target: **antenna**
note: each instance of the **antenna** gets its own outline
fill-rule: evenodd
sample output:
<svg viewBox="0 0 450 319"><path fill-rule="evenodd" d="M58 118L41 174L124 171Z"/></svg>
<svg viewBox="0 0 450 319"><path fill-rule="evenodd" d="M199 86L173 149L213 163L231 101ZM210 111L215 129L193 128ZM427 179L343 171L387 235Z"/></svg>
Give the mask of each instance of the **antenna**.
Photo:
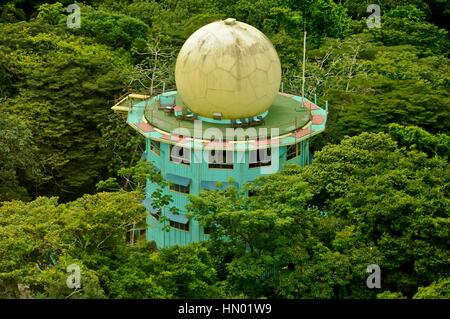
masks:
<svg viewBox="0 0 450 319"><path fill-rule="evenodd" d="M306 24L306 17L305 12L306 14L305 0L303 0L303 30L304 28L303 51L302 70L302 104L301 104L303 108L305 107L304 103L305 97L305 78L306 58L306 41L307 37Z"/></svg>
<svg viewBox="0 0 450 319"><path fill-rule="evenodd" d="M303 49L302 71L302 93L301 91L302 99L301 104L303 108L305 107L304 103L305 95L305 78L306 60L306 42L307 34L306 30L304 30Z"/></svg>
<svg viewBox="0 0 450 319"><path fill-rule="evenodd" d="M303 49L303 53L302 72L302 106L304 107L305 89L305 71L306 53L306 37L307 33L305 29L304 32L304 38Z"/></svg>

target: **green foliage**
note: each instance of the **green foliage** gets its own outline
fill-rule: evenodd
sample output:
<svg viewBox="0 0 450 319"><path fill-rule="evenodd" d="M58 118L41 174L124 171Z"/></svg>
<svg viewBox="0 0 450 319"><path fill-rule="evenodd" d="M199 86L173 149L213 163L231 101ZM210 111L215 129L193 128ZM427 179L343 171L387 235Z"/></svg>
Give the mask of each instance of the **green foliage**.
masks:
<svg viewBox="0 0 450 319"><path fill-rule="evenodd" d="M449 299L450 297L450 280L447 278L443 279L442 279L437 282L431 284L430 286L426 287L421 287L419 288L417 293L415 294L413 298L416 299Z"/></svg>
<svg viewBox="0 0 450 319"><path fill-rule="evenodd" d="M157 274L154 279L157 283L163 287L165 292L170 296L174 298L215 298L220 297L220 292L214 286L216 279L216 272L212 265L211 258L208 251L200 244L194 244L187 247L176 247L162 250L157 254L152 255L150 260L152 264L152 273Z"/></svg>
<svg viewBox="0 0 450 319"><path fill-rule="evenodd" d="M378 294L377 295L377 299L405 299L405 298L401 293L397 292L393 292L393 293L389 291L385 291L385 292Z"/></svg>
<svg viewBox="0 0 450 319"><path fill-rule="evenodd" d="M450 170L447 160L436 157L432 158L421 152L414 150L399 149L394 141L386 134L371 135L364 133L357 137L344 139L339 146L330 146L318 153L314 163L305 169L306 180L315 188L314 203L323 209L357 226L362 241L375 244L384 256L381 266L385 270L384 287L393 291L398 291L411 298L419 286L442 277L447 273L448 263L448 252L447 248L449 235L449 201L447 196Z"/></svg>
<svg viewBox="0 0 450 319"><path fill-rule="evenodd" d="M349 14L354 18L358 19L367 17L372 13L368 13L367 10L368 5L373 4L378 4L380 7L382 16L386 14L392 10L398 7L412 6L414 12L421 11L421 15L429 15L431 12L428 4L426 3L431 1L415 0L377 0L376 2L369 0L346 0L343 5L347 9Z"/></svg>
<svg viewBox="0 0 450 319"><path fill-rule="evenodd" d="M225 15L223 14L215 14L205 13L203 14L198 14L193 16L186 21L183 28L184 34L182 35L186 38L187 38L197 30L205 25L221 19L226 19Z"/></svg>
<svg viewBox="0 0 450 319"><path fill-rule="evenodd" d="M83 14L82 19L81 28L77 29L73 29L75 33L94 38L96 42L107 45L114 48L125 48L129 49L134 41L138 41L141 39L146 39L149 28L145 23L137 19L121 14L117 14L99 10L96 10Z"/></svg>
<svg viewBox="0 0 450 319"><path fill-rule="evenodd" d="M442 134L433 135L422 129L417 127L404 127L395 123L390 125L389 126L389 134L393 139L397 141L400 146L407 146L410 148L414 148L424 152L431 156L448 157L450 153L450 135Z"/></svg>
<svg viewBox="0 0 450 319"><path fill-rule="evenodd" d="M330 101L330 112L327 132L313 145L317 150L329 143L337 143L344 135L355 135L365 131L383 131L393 122L405 125L415 125L434 133L448 131L449 118L448 59L433 54L448 52L448 42L445 31L424 20L429 17L428 6L417 0L417 8L402 1L385 1L381 4L384 14L383 27L369 32L363 22L358 30L359 34L347 36L353 23L348 19L345 7L352 12L350 0L343 6L327 0L298 2L272 0L219 2L215 0L193 1L115 1L88 2L82 8L82 29L67 29L64 24L54 25L61 5L36 3L35 12L26 12L27 16L37 15L35 23L16 25L3 25L0 49L0 97L9 98L4 107L22 118L33 132L48 181L34 190L38 194L58 195L63 199L73 199L86 192L94 192L94 185L100 180L115 176L120 167L134 165L142 148L142 138L108 110L115 94L120 92L125 84L136 89L151 90L147 71L157 66L155 90L161 89L163 83L174 85L173 70L176 54L184 39L198 27L215 19L232 16L256 26L268 35L279 52L284 72L284 87L288 92L298 93L301 86L300 68L303 25L308 32L307 73L306 89L309 96L316 94ZM30 10L18 2L8 8ZM154 57L156 51L162 54L156 63ZM366 3L359 3L360 9L365 10Z"/></svg>
<svg viewBox="0 0 450 319"><path fill-rule="evenodd" d="M222 275L227 281L234 294L242 293L251 298L263 297L276 298L329 298L334 296L337 288L354 284L364 276L364 262L369 259L377 258L376 250L358 248L354 248L355 240L350 238L352 245L344 244L348 239L348 235L341 239L339 247L348 247L353 249L347 257L341 252L331 250L317 236L326 224L319 210L308 208L312 195L308 188L308 184L298 177L299 169L295 167L290 167L281 173L273 176L258 179L253 185L249 185L250 189L255 195L249 198L232 188L225 191L212 191L204 193L200 196L192 196L190 210L201 223L211 229L210 250L218 255L216 260L228 260ZM364 289L359 283L360 289L353 287L355 293ZM323 280L321 284L316 281L319 277Z"/></svg>
<svg viewBox="0 0 450 319"><path fill-rule="evenodd" d="M134 165L139 159L144 149L144 138L141 134L136 134L135 130L128 125L124 119L113 113L109 113L99 127L101 137L100 138L100 146L103 151L112 153L107 163L104 163L109 174L113 175L117 173L119 169L125 166Z"/></svg>
<svg viewBox="0 0 450 319"><path fill-rule="evenodd" d="M448 55L450 46L448 31L449 1L397 0L378 1L382 11L382 28L368 30L365 19L370 1L222 0L113 0L83 1L81 29L66 29L64 8L73 1L32 1L14 0L0 5L0 202L0 298L214 298L223 297L284 298L449 298L449 168L450 78ZM277 175L262 177L242 190L210 191L191 197L190 214L211 230L211 241L158 251L142 237L134 246L126 242L127 231L143 223L147 214L141 204L143 189L147 180L159 185L150 196L155 207L172 206L172 199L161 190L168 185L154 167L139 159L145 140L109 109L115 97L128 88L152 92L174 84L173 72L176 55L185 39L201 25L231 16L261 29L275 45L282 63L284 89L299 94L301 83L302 40L304 27L308 33L306 76L307 96L315 94L331 102L326 132L314 140L315 162L308 167L287 166ZM366 288L367 264L378 263L382 270L382 290L370 290ZM82 289L72 290L66 286L66 267L75 262L82 270ZM40 195L56 195L66 204L59 204L56 198L36 197ZM114 189L115 193L82 194Z"/></svg>
<svg viewBox="0 0 450 319"><path fill-rule="evenodd" d="M401 148L389 135L364 133L356 137L346 138L338 145L329 145L316 154L314 163L304 168L289 166L278 174L260 178L249 186L252 196L248 197L233 188L222 191L210 191L191 198L190 212L204 225L211 228L210 250L218 261L225 260L226 265L218 266L221 281L225 279L233 294L244 293L247 297L292 298L375 298L380 291L370 291L365 285L367 265L375 263L381 265L383 293L377 296L383 298L413 297L419 287L448 275L449 214L450 202L447 197L450 178L448 161L433 154L429 156L413 147L414 140L403 139ZM397 137L418 129L394 126ZM424 136L434 136L423 131Z"/></svg>
<svg viewBox="0 0 450 319"><path fill-rule="evenodd" d="M83 289L73 294L74 298L84 297L85 298L100 297L105 296L95 269L100 265L105 266L108 261L112 263L122 251L129 249L125 239L126 231L129 225L143 218L144 208L139 204L140 195L136 193L116 192L118 193L100 193L96 195L86 195L74 202L58 205L56 198L45 198L41 197L30 203L24 203L19 201L3 202L0 208L0 233L2 237L0 244L0 285L1 297L19 297L19 284L28 286L32 297L65 298L74 292L66 287L67 270L67 265L74 263L81 266Z"/></svg>
<svg viewBox="0 0 450 319"><path fill-rule="evenodd" d="M318 36L339 37L337 38L347 35L347 29L350 21L347 15L346 9L344 7L336 5L332 0L325 0L315 1L309 0L311 1L305 1L307 5L306 13L308 16L307 25L307 29L312 31L313 33L318 32Z"/></svg>
<svg viewBox="0 0 450 319"><path fill-rule="evenodd" d="M63 14L64 10L64 9L61 3L58 2L54 4L50 4L46 3L41 5L38 10L37 20L46 23L53 25L57 25L60 21L65 19L65 15Z"/></svg>
<svg viewBox="0 0 450 319"><path fill-rule="evenodd" d="M323 92L330 100L330 113L329 124L323 138L322 143L330 142L336 143L346 135L355 135L365 131L376 132L387 130L390 123L419 126L433 133L448 132L450 120L450 93L448 84L449 66L448 59L439 56L425 57L420 57L420 51L412 46L381 47L370 46L363 37L358 51L363 55L361 59L357 59L353 62L345 56L333 56L334 52L331 48L324 52L331 52L331 61L325 61L325 67L312 70L320 80L321 86L314 89ZM342 61L348 61L347 68L341 69L334 65L342 66ZM358 47L354 43L354 53ZM326 73L333 75L327 79ZM323 73L325 78L321 77Z"/></svg>
<svg viewBox="0 0 450 319"><path fill-rule="evenodd" d="M164 186L168 186L168 182L164 180L160 173L154 165L144 160L139 160L136 165L129 167L124 167L120 168L117 174L121 179L120 184L117 178L111 177L106 180L98 182L96 186L98 191L107 190L119 190L136 191L145 192L146 182L149 181L160 186L161 190Z"/></svg>
<svg viewBox="0 0 450 319"><path fill-rule="evenodd" d="M150 298L154 299L167 298L171 297L164 288L154 281L160 275L151 273L152 267L149 251L147 246L133 248L119 263L115 263L114 268L103 266L100 270L109 298L116 298L137 299Z"/></svg>
<svg viewBox="0 0 450 319"><path fill-rule="evenodd" d="M38 186L37 192L41 194L59 194L63 199L76 197L83 193L92 191L96 180L105 175L108 160L114 157L111 149L105 149L101 143L101 127L110 111L109 100L114 93L120 92L128 62L126 56L121 57L103 46L93 44L87 45L82 38L51 31L49 27L33 24L1 25L0 50L5 53L7 70L13 71L11 77L21 79L12 85L16 93L4 102L4 108L14 114L31 129L35 145L39 148L39 155L49 182Z"/></svg>
<svg viewBox="0 0 450 319"><path fill-rule="evenodd" d="M411 4L410 6L399 7L388 12L383 17L382 28L374 28L374 35L375 39L389 46L393 45L410 44L420 47L423 55L438 54L447 54L450 47L450 43L448 37L448 32L444 29L440 29L435 25L424 21L424 13Z"/></svg>
<svg viewBox="0 0 450 319"><path fill-rule="evenodd" d="M79 260L68 258L65 256L61 256L58 260L57 264L52 267L47 268L39 272L34 273L32 272L26 280L27 281L25 292L21 292L21 298L27 297L31 297L39 299L44 298L57 299L61 298L72 299L91 299L93 298L98 299L105 298L105 294L100 284L100 282L96 272L88 268ZM67 287L67 275L68 277L67 266L77 264L80 268L82 281L82 288L72 289Z"/></svg>
<svg viewBox="0 0 450 319"><path fill-rule="evenodd" d="M129 246L125 239L126 230L145 217L139 193L115 192L84 196L76 201L58 205L56 198L41 198L29 203L16 201L3 203L0 207L0 233L3 238L0 242L0 297L45 298L209 298L222 296L220 288L216 287L216 273L208 250L201 244L194 244L187 247L175 247L152 253L148 244L140 243L134 246ZM81 267L81 278L82 288L77 290L69 289L66 284L67 276L66 267L71 264L75 264Z"/></svg>
<svg viewBox="0 0 450 319"><path fill-rule="evenodd" d="M416 22L420 22L425 20L425 18L426 14L416 6L411 4L408 5L398 6L393 9L388 11L385 15L385 17L392 18L408 19L409 21Z"/></svg>
<svg viewBox="0 0 450 319"><path fill-rule="evenodd" d="M17 6L17 4L13 2L11 3L7 3L1 6L0 7L0 23L10 22L14 22L24 20L26 19L26 16L24 10L15 6Z"/></svg>
<svg viewBox="0 0 450 319"><path fill-rule="evenodd" d="M32 187L27 183L38 183L38 179L40 178L39 165L36 161L36 148L33 142L31 132L23 122L18 117L12 116L0 110L0 201L16 199L28 199L28 190L32 191Z"/></svg>
<svg viewBox="0 0 450 319"><path fill-rule="evenodd" d="M64 219L67 221L65 225L64 233L60 234L62 238L66 238L75 239L74 245L82 256L86 254L85 258L94 258L96 252L104 254L111 253L122 248L126 245L125 240L125 230L131 225L139 222L145 218L145 211L139 201L142 197L139 193L133 193L120 192L116 193L99 193L95 195L85 195L81 198L73 202L68 203L65 207ZM104 257L99 254L100 258Z"/></svg>

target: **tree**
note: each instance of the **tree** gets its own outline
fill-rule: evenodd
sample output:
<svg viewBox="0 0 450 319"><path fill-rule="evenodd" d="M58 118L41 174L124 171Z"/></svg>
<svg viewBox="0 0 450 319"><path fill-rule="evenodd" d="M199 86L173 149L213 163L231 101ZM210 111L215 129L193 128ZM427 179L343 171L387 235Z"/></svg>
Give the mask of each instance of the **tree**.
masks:
<svg viewBox="0 0 450 319"><path fill-rule="evenodd" d="M95 39L97 43L104 44L114 48L121 48L130 49L133 43L142 39L146 39L150 28L143 22L137 19L121 14L110 13L110 12L99 10L92 11L89 11L83 15L81 26L79 29L73 29L73 33L86 36Z"/></svg>
<svg viewBox="0 0 450 319"><path fill-rule="evenodd" d="M136 51L135 54L138 58L140 62L135 67L129 76L129 82L128 86L143 92L147 92L150 96L154 96L163 92L163 90L173 87L175 85L174 72L175 56L172 48L163 48L159 42L148 41L142 51Z"/></svg>
<svg viewBox="0 0 450 319"><path fill-rule="evenodd" d="M221 296L221 292L215 287L216 279L216 272L212 264L209 252L200 244L192 244L186 247L175 247L168 249L164 249L150 257L151 265L151 272L153 275L153 280L163 287L165 292L173 298L216 298Z"/></svg>
<svg viewBox="0 0 450 319"><path fill-rule="evenodd" d="M354 75L350 80L350 92L345 92L346 80L338 76L333 63L337 58L330 57L326 67L321 70L320 74L331 73L330 79L319 87L330 102L330 109L328 127L321 140L316 141L320 144L336 143L346 135L356 135L364 131L379 132L387 129L390 123L397 123L403 125L415 125L434 133L447 132L448 128L446 123L450 122L448 104L450 93L446 84L449 65L448 59L437 56L427 57L420 57L420 49L410 46L385 47L376 48L363 41L360 56L353 68Z"/></svg>
<svg viewBox="0 0 450 319"><path fill-rule="evenodd" d="M387 12L383 17L383 27L373 29L375 39L387 45L411 44L420 47L423 55L440 54L447 54L450 47L450 43L448 37L448 33L445 29L441 29L434 24L426 22L424 13L413 5L398 7Z"/></svg>
<svg viewBox="0 0 450 319"><path fill-rule="evenodd" d="M234 188L221 191L210 191L191 197L190 213L211 231L210 250L215 256L220 281L225 281L235 295L242 293L249 297L292 298L375 298L378 292L366 288L366 267L371 264L378 264L383 270L383 290L409 297L413 296L419 287L448 275L449 211L450 202L447 197L450 170L446 159L437 156L429 157L404 141L402 148L386 133L364 134L350 138L346 138L338 145L329 145L316 154L315 162L307 167L288 166L278 174L261 178L248 186L252 196L248 197Z"/></svg>
<svg viewBox="0 0 450 319"><path fill-rule="evenodd" d="M406 127L394 123L388 126L390 136L401 146L407 147L411 149L417 149L431 156L439 156L444 158L448 158L450 151L450 137L443 133L435 135L429 133L421 128L412 126Z"/></svg>
<svg viewBox="0 0 450 319"><path fill-rule="evenodd" d="M430 286L426 287L421 287L419 288L417 293L414 295L414 299L446 299L450 298L450 280L447 278L443 278L445 279L442 279L437 282L432 283Z"/></svg>
<svg viewBox="0 0 450 319"><path fill-rule="evenodd" d="M63 6L61 3L57 2L58 3L52 4L45 3L40 6L39 5L38 11L37 20L53 25L55 25L59 24L62 19L65 19L65 15L63 14L64 10Z"/></svg>
<svg viewBox="0 0 450 319"><path fill-rule="evenodd" d="M64 7L73 1L12 0L0 5L0 298L179 298L242 297L262 298L448 298L449 222L449 139L450 108L448 41L448 1L440 0L380 0L383 28L367 29L366 22L368 1L226 0L113 0L83 1L81 29L66 29ZM317 94L321 106L330 101L327 130L313 141L315 161L309 167L287 166L279 174L265 176L239 190L232 187L222 191L210 191L191 197L190 214L210 230L210 242L158 250L143 237L128 243L129 231L145 223L147 213L141 203L145 185L149 180L160 186L150 196L156 209L172 204L171 197L163 190L168 184L147 161L138 161L145 139L109 110L115 98L131 88L156 94L172 85L176 53L190 34L206 23L233 16L262 30L276 47L282 63L284 90L299 95L303 29L308 31L306 77L307 97ZM382 289L369 290L366 285L368 264L381 265ZM67 288L67 265L77 264L82 270L82 288Z"/></svg>
<svg viewBox="0 0 450 319"><path fill-rule="evenodd" d="M384 256L381 265L386 274L383 278L385 288L391 291L397 291L411 298L420 286L443 277L447 272L448 250L444 247L448 246L449 225L449 202L447 197L450 166L445 158L431 157L413 148L409 149L401 148L386 134L372 134L364 133L359 136L342 140L341 146L329 146L317 153L314 164L305 169L304 177L314 189L313 203L329 213L344 219L352 225L356 225L360 240L369 243L375 244Z"/></svg>
<svg viewBox="0 0 450 319"><path fill-rule="evenodd" d="M81 194L93 191L95 183L107 174L108 160L114 156L112 150L103 147L101 137L102 126L108 123L107 116L110 112L111 98L121 90L129 60L127 55L118 55L105 46L86 43L84 38L61 34L53 27L40 24L25 23L20 25L1 25L0 50L6 53L6 68L12 72L10 77L18 79L8 91L16 93L3 102L3 108L16 116L31 129L34 143L39 149L38 156L43 165L43 173L50 178L36 189L36 193L59 195L63 200L76 198Z"/></svg>
<svg viewBox="0 0 450 319"><path fill-rule="evenodd" d="M56 198L47 198L41 197L29 203L17 201L3 202L0 206L0 233L2 237L0 244L0 285L1 297L20 297L19 287L27 286L31 297L62 298L70 297L79 298L103 297L104 293L99 268L112 267L120 257L125 258L130 248L125 240L128 226L145 217L144 209L140 203L140 193L115 192L117 193L101 193L94 195L87 195L73 202L58 205ZM66 266L75 263L82 268L82 290L75 292L66 286L67 273Z"/></svg>
<svg viewBox="0 0 450 319"><path fill-rule="evenodd" d="M37 150L32 140L32 133L18 117L12 116L0 110L0 201L16 199L29 199L29 192L33 195L33 188L31 183L38 183L40 177L39 170L40 166L37 161L36 154Z"/></svg>
<svg viewBox="0 0 450 319"><path fill-rule="evenodd" d="M198 243L183 247L174 247L156 252L151 250L151 244L141 241L132 246L125 240L128 228L145 217L146 213L141 203L141 192L126 192L120 191L112 193L99 193L95 195L86 195L72 202L58 205L57 198L47 198L41 197L29 203L17 201L3 202L0 206L0 270L0 298L200 298L215 298L227 295L216 283L216 274L210 254L203 244ZM76 289L69 288L66 283L68 277L67 266L75 264L81 268L81 288Z"/></svg>

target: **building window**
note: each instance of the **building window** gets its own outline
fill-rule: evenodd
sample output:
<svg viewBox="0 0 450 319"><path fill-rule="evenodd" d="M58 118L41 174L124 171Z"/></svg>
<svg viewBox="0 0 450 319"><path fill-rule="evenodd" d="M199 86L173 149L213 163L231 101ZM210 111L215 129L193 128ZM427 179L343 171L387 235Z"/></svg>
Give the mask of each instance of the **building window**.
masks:
<svg viewBox="0 0 450 319"><path fill-rule="evenodd" d="M177 163L181 163L187 165L191 164L190 163L190 149L176 145L171 145L170 150L170 161Z"/></svg>
<svg viewBox="0 0 450 319"><path fill-rule="evenodd" d="M185 224L177 222L171 220L170 222L170 226L174 228L186 231L189 231L189 222L188 222Z"/></svg>
<svg viewBox="0 0 450 319"><path fill-rule="evenodd" d="M209 227L205 227L203 228L203 232L205 235L209 235L211 231L211 228Z"/></svg>
<svg viewBox="0 0 450 319"><path fill-rule="evenodd" d="M150 213L156 220L160 220L159 219L161 215L161 213L158 209L158 211L150 212Z"/></svg>
<svg viewBox="0 0 450 319"><path fill-rule="evenodd" d="M190 192L190 186L188 185L186 186L178 184L172 183L171 182L170 187L169 185L170 190L175 191L181 193L189 194Z"/></svg>
<svg viewBox="0 0 450 319"><path fill-rule="evenodd" d="M229 169L233 169L234 155L233 151L219 150L212 150L209 152L208 161L208 168Z"/></svg>
<svg viewBox="0 0 450 319"><path fill-rule="evenodd" d="M160 142L152 140L150 140L150 150L155 153L155 154L159 156L160 154Z"/></svg>
<svg viewBox="0 0 450 319"><path fill-rule="evenodd" d="M287 148L287 160L293 159L294 158L300 155L301 143L296 143L298 144L290 145Z"/></svg>
<svg viewBox="0 0 450 319"><path fill-rule="evenodd" d="M251 168L265 166L270 166L271 164L271 150L272 149L269 148L265 149L261 149L257 150L249 151L249 167Z"/></svg>

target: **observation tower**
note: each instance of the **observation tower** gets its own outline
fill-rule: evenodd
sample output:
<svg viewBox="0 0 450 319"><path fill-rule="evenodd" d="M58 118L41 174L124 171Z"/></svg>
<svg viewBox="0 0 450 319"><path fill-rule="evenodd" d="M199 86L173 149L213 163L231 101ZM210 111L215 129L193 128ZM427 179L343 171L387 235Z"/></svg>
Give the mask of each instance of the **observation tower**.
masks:
<svg viewBox="0 0 450 319"><path fill-rule="evenodd" d="M196 220L187 218L185 206L188 202L188 194L199 194L203 191L222 189L231 186L241 188L247 183L262 175L276 173L286 164L306 165L310 162L309 139L324 130L328 112L314 102L296 95L279 92L281 81L281 69L279 57L270 40L261 32L248 24L231 19L211 23L200 28L189 37L181 49L176 62L175 75L177 90L166 91L154 96L130 93L111 108L116 112L126 113L128 123L146 138L145 159L153 164L170 184L163 192L171 196L178 213L172 213L169 207L155 208L151 194L159 187L150 181L147 182L144 204L148 211L146 235L147 240L155 242L158 248L185 244L208 239L208 229L203 228Z"/></svg>

